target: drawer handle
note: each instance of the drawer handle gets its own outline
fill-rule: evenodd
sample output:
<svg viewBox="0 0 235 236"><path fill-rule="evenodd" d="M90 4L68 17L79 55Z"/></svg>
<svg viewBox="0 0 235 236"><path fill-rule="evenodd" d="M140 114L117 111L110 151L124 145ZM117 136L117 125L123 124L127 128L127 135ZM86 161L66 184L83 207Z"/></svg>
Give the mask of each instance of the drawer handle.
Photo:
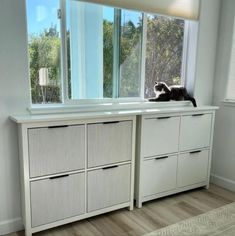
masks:
<svg viewBox="0 0 235 236"><path fill-rule="evenodd" d="M168 156L165 156L161 157L155 158L155 160L166 159L170 157Z"/></svg>
<svg viewBox="0 0 235 236"><path fill-rule="evenodd" d="M197 151L193 151L189 153L191 154L201 153L203 151L199 150Z"/></svg>
<svg viewBox="0 0 235 236"><path fill-rule="evenodd" d="M48 178L52 180L53 179L55 179L67 177L69 176L69 174L65 174L65 175L56 176Z"/></svg>
<svg viewBox="0 0 235 236"><path fill-rule="evenodd" d="M194 114L191 116L195 117L199 116L203 116L205 114Z"/></svg>
<svg viewBox="0 0 235 236"><path fill-rule="evenodd" d="M117 121L111 121L109 122L103 122L104 125L111 124L116 124L121 122Z"/></svg>
<svg viewBox="0 0 235 236"><path fill-rule="evenodd" d="M164 119L170 119L172 117L158 117L157 119L161 120Z"/></svg>
<svg viewBox="0 0 235 236"><path fill-rule="evenodd" d="M117 165L113 166L112 166L101 168L104 170L108 169L117 168L119 166Z"/></svg>
<svg viewBox="0 0 235 236"><path fill-rule="evenodd" d="M66 128L70 126L67 125L63 125L59 126L51 126L47 127L50 129L59 128Z"/></svg>

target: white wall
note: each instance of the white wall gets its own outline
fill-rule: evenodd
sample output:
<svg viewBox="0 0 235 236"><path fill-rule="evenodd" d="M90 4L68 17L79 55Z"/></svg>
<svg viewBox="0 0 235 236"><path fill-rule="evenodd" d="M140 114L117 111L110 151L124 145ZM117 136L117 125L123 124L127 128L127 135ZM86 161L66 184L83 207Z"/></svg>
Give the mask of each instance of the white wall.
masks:
<svg viewBox="0 0 235 236"><path fill-rule="evenodd" d="M198 47L197 55L196 74L196 78L194 88L194 95L199 105L211 105L212 103L213 85L214 81L215 63L217 48L218 25L219 21L220 11L220 0L202 0L201 3L200 20L199 24Z"/></svg>
<svg viewBox="0 0 235 236"><path fill-rule="evenodd" d="M217 56L213 100L214 105L220 106L219 110L216 114L215 128L214 143L212 163L212 182L213 182L229 189L235 191L235 106L229 106L221 102L225 98L226 88L228 77L232 45L233 31L234 20L235 12L235 0L223 0L222 4L220 26L218 44L218 51Z"/></svg>
<svg viewBox="0 0 235 236"><path fill-rule="evenodd" d="M228 79L229 68L230 62L231 50L232 46L233 30L235 11L235 1L233 0L223 0L221 3L221 14L219 28L219 32L217 52L216 68L215 73L214 89L213 98L213 103L216 105L220 105L220 103L225 97L226 88L226 84Z"/></svg>
<svg viewBox="0 0 235 236"><path fill-rule="evenodd" d="M20 203L18 163L18 159L17 134L16 125L11 122L8 118L10 114L15 114L24 113L29 105L29 88L27 70L27 47L26 28L25 9L24 0L0 0L0 192L0 235L12 231L17 230L22 227L20 217ZM198 58L196 69L197 73L196 75L195 94L199 104L210 104L212 95L211 84L212 86L214 75L214 56L216 47L218 14L220 0L202 0L202 9L200 21L198 52Z"/></svg>
<svg viewBox="0 0 235 236"><path fill-rule="evenodd" d="M20 215L20 195L18 165L18 154L17 133L17 129L15 124L9 120L9 114L20 113L25 111L29 101L29 93L27 75L26 32L25 26L24 1L22 0L1 0L0 3L0 235L8 232L12 229L17 229L22 227Z"/></svg>

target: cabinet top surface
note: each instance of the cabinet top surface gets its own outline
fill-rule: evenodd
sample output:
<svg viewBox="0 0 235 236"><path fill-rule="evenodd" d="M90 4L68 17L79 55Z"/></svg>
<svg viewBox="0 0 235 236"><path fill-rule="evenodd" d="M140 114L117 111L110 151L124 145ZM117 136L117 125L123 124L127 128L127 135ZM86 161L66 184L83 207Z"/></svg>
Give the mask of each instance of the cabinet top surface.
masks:
<svg viewBox="0 0 235 236"><path fill-rule="evenodd" d="M168 107L162 108L164 107L154 108L143 108L143 107L132 109L124 109L109 111L103 111L81 112L68 113L50 114L38 114L32 115L28 114L24 115L14 115L10 116L11 120L19 124L30 123L42 122L55 121L64 121L82 119L90 119L106 117L121 117L128 116L145 115L149 115L158 114L156 115L165 114L170 114L179 113L186 112L184 113L198 112L215 111L219 107L211 106L202 106L195 108L191 106L183 106L181 107Z"/></svg>

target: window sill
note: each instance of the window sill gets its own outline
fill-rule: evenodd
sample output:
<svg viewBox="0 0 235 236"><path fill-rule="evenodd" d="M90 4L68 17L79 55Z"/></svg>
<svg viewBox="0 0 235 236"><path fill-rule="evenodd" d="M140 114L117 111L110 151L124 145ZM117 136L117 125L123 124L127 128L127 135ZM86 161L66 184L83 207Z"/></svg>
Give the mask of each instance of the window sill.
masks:
<svg viewBox="0 0 235 236"><path fill-rule="evenodd" d="M160 102L154 102L142 101L140 102L120 102L116 103L114 102L95 104L72 105L65 104L41 105L32 105L28 110L32 115L37 114L48 114L69 113L78 113L87 112L108 111L124 110L139 109L150 109L159 108L180 107L186 107L191 106L191 102L187 101L182 101Z"/></svg>
<svg viewBox="0 0 235 236"><path fill-rule="evenodd" d="M221 104L228 107L235 107L235 100L230 100L224 99L226 100L221 101Z"/></svg>

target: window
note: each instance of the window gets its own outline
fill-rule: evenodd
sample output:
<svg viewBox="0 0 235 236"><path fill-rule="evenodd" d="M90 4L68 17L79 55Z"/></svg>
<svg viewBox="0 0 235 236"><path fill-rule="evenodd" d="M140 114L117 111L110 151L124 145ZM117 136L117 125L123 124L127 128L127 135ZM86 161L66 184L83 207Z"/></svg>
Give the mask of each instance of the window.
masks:
<svg viewBox="0 0 235 236"><path fill-rule="evenodd" d="M62 100L61 95L61 43L60 22L57 16L57 11L60 7L59 4L59 0L28 0L27 3L28 31L28 44L30 64L30 72L31 92L32 104L45 103L61 103Z"/></svg>
<svg viewBox="0 0 235 236"><path fill-rule="evenodd" d="M119 89L117 93L119 97L140 97L141 71L141 53L142 31L142 14L140 13L124 10L121 11L120 44L120 51L119 60L120 76L119 81L120 79Z"/></svg>
<svg viewBox="0 0 235 236"><path fill-rule="evenodd" d="M33 104L52 103L69 103L73 101L115 99L142 99L154 96L153 89L155 81L164 81L170 85L184 83L184 74L182 69L184 62L183 58L185 26L185 21L162 16L158 16L129 10L115 8L74 0L63 1L59 0L27 0L28 37L30 64L31 95Z"/></svg>
<svg viewBox="0 0 235 236"><path fill-rule="evenodd" d="M134 97L140 97L140 80L141 48L142 26L142 13L105 7L99 5L71 0L67 5L67 30L69 45L67 52L68 64L68 77L69 99L86 99L109 98Z"/></svg>
<svg viewBox="0 0 235 236"><path fill-rule="evenodd" d="M156 81L160 81L165 82L169 85L183 85L182 66L183 53L184 33L185 24L184 20L181 20L167 17L147 15L147 32L146 55L145 84L145 98L153 97L154 95L153 86Z"/></svg>

